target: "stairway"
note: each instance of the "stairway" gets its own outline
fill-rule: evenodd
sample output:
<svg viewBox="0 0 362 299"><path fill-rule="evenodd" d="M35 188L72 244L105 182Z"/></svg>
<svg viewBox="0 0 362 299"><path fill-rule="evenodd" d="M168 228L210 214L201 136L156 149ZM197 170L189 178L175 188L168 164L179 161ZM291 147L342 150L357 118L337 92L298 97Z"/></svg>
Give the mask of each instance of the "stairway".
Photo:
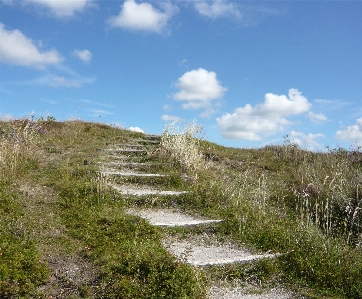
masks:
<svg viewBox="0 0 362 299"><path fill-rule="evenodd" d="M258 260L276 258L282 254L254 252L248 249L238 247L230 243L222 243L216 240L213 235L206 232L223 222L223 219L206 219L197 215L188 215L183 212L181 207L176 204L171 208L160 207L156 208L134 207L127 210L128 214L146 219L151 225L158 226L162 229L182 227L192 230L192 228L205 229L205 234L193 238L191 233L189 238L179 238L174 235L168 235L166 231L163 243L167 250L181 261L196 267L206 268L210 266L222 267L229 264L242 263L252 263ZM105 151L105 156L100 168L101 175L108 178L109 185L122 195L129 197L150 198L171 197L176 198L190 192L185 190L163 190L154 180L167 180L171 175L167 173L151 173L154 168L162 169L159 162L147 162L147 155L160 144L160 136L146 135L143 139L133 140L133 143L110 145ZM238 286L234 287L225 287L216 285L209 287L208 299L236 298L255 299L280 298L282 299L297 298L292 294L280 288L267 290L257 289L258 290Z"/></svg>

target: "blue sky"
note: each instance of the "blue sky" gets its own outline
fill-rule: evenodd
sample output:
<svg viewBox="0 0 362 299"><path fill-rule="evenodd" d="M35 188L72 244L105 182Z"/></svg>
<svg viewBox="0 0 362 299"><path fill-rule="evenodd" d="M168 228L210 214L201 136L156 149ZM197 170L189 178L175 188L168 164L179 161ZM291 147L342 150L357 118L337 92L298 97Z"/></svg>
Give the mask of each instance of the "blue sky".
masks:
<svg viewBox="0 0 362 299"><path fill-rule="evenodd" d="M57 120L78 119L107 123L153 134L160 134L167 123L174 120L190 122L196 119L202 127L206 139L223 145L237 147L259 147L269 144L282 144L285 136L307 149L323 150L325 146L350 148L362 145L362 1L263 1L203 0L128 0L124 1L66 0L0 0L0 119L28 116L34 111L34 117L54 116Z"/></svg>

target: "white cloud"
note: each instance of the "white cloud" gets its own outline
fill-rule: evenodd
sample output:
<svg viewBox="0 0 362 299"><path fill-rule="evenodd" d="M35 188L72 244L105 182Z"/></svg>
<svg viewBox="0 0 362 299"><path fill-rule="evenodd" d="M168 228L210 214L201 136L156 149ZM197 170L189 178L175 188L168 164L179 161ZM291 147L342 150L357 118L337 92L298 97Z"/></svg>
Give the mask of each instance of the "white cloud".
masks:
<svg viewBox="0 0 362 299"><path fill-rule="evenodd" d="M51 81L49 83L50 86L57 87L61 86L70 87L80 87L81 85L79 82L70 80L62 76L53 76L51 79Z"/></svg>
<svg viewBox="0 0 362 299"><path fill-rule="evenodd" d="M112 115L115 113L101 109L89 109L91 110L88 110L92 112L91 116L95 116L94 117L98 116L107 115Z"/></svg>
<svg viewBox="0 0 362 299"><path fill-rule="evenodd" d="M3 121L7 122L8 121L16 119L17 118L10 114L4 114L0 113L0 120Z"/></svg>
<svg viewBox="0 0 362 299"><path fill-rule="evenodd" d="M182 121L183 119L177 116L173 116L165 114L163 115L162 115L161 119L165 121Z"/></svg>
<svg viewBox="0 0 362 299"><path fill-rule="evenodd" d="M84 63L88 63L91 60L92 56L91 52L89 50L85 49L86 50L75 50L73 51L73 55L77 57L83 61Z"/></svg>
<svg viewBox="0 0 362 299"><path fill-rule="evenodd" d="M241 14L237 8L233 3L227 3L226 1L222 0L215 0L211 1L201 0L196 0L198 1L194 1L194 5L197 11L201 14L214 19L222 17L234 17L241 18Z"/></svg>
<svg viewBox="0 0 362 299"><path fill-rule="evenodd" d="M44 69L46 65L57 64L63 60L61 56L55 49L45 52L40 52L38 48L34 44L32 40L24 35L21 31L17 30L6 30L4 24L0 23L0 62L24 66L33 67Z"/></svg>
<svg viewBox="0 0 362 299"><path fill-rule="evenodd" d="M270 135L283 130L285 126L292 123L286 118L288 116L301 114L310 111L311 105L305 97L296 89L289 89L288 97L284 95L277 95L270 93L266 93L264 102L253 107L249 104L247 104L243 107L236 108L233 114L227 113L217 119L218 126L224 138L233 139L262 140L262 135Z"/></svg>
<svg viewBox="0 0 362 299"><path fill-rule="evenodd" d="M319 144L316 140L320 138L324 138L325 136L324 135L319 133L315 134L310 133L308 134L303 134L305 133L295 131L291 131L290 135L288 136L290 137L292 142L297 144L301 147L313 151L317 150L321 148L321 144Z"/></svg>
<svg viewBox="0 0 362 299"><path fill-rule="evenodd" d="M14 4L14 1L12 0L2 0L1 3L1 4L5 5L9 5L10 6Z"/></svg>
<svg viewBox="0 0 362 299"><path fill-rule="evenodd" d="M316 114L311 111L308 114L308 118L309 118L311 122L316 123L322 123L328 120L326 116L323 114Z"/></svg>
<svg viewBox="0 0 362 299"><path fill-rule="evenodd" d="M172 106L171 106L167 104L166 103L163 107L163 110L168 111L172 111L173 110Z"/></svg>
<svg viewBox="0 0 362 299"><path fill-rule="evenodd" d="M75 12L80 12L84 10L92 1L93 0L24 0L23 3L29 4L31 3L44 6L50 10L52 14L56 16L57 17L69 17L73 16Z"/></svg>
<svg viewBox="0 0 362 299"><path fill-rule="evenodd" d="M336 137L338 140L345 141L353 143L358 146L362 146L362 118L360 118L356 120L356 124L346 127L342 127L340 131L339 129L336 133Z"/></svg>
<svg viewBox="0 0 362 299"><path fill-rule="evenodd" d="M167 26L167 22L178 9L170 3L162 3L164 13L154 8L151 4L146 2L138 4L133 0L126 0L123 5L120 14L117 16L111 17L107 22L113 27L117 27L134 30L138 30L151 31L159 33Z"/></svg>
<svg viewBox="0 0 362 299"><path fill-rule="evenodd" d="M202 68L198 68L200 69L190 71L185 73L184 75L180 77L175 85L181 91L173 95L174 99L179 101L183 101L187 102L181 106L185 109L192 109L205 108L211 105L212 100L219 99L222 97L227 88L223 87L217 79L216 73L211 71L210 72Z"/></svg>
<svg viewBox="0 0 362 299"><path fill-rule="evenodd" d="M95 82L97 80L94 78L89 78L77 76L72 78L67 78L63 76L53 75L45 75L47 76L42 76L30 81L26 82L26 84L31 85L45 85L55 87L61 87L61 86L70 88L73 87L81 87L85 84L91 84Z"/></svg>
<svg viewBox="0 0 362 299"><path fill-rule="evenodd" d="M131 131L135 132L144 133L144 132L141 128L137 127L129 127L128 130Z"/></svg>

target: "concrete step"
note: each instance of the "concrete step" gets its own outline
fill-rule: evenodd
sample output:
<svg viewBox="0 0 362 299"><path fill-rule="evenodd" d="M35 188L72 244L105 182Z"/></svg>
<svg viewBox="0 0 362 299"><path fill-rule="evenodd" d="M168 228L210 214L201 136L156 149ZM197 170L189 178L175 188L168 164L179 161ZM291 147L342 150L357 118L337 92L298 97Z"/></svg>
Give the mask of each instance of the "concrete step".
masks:
<svg viewBox="0 0 362 299"><path fill-rule="evenodd" d="M138 140L134 140L134 141L139 143L142 144L157 145L160 143L160 140L154 140L144 139L140 139Z"/></svg>
<svg viewBox="0 0 362 299"><path fill-rule="evenodd" d="M260 290L254 288L254 293L246 293L253 290L248 290L242 287L218 287L212 286L209 290L207 298L210 299L291 299L296 298L292 293L287 291L280 288L276 288L269 290Z"/></svg>
<svg viewBox="0 0 362 299"><path fill-rule="evenodd" d="M146 155L147 153L147 151L146 150L134 149L106 149L107 152L115 154L125 154L142 155Z"/></svg>
<svg viewBox="0 0 362 299"><path fill-rule="evenodd" d="M117 149L144 149L145 147L144 145L138 144L114 144L113 146L117 147Z"/></svg>
<svg viewBox="0 0 362 299"><path fill-rule="evenodd" d="M263 259L275 258L282 255L280 254L265 253L263 254L254 254L247 250L235 249L232 246L223 244L213 245L203 244L199 244L189 241L173 241L173 242L165 245L166 249L185 263L197 266L201 266L220 265L236 263L247 263Z"/></svg>
<svg viewBox="0 0 362 299"><path fill-rule="evenodd" d="M206 219L199 217L195 217L179 212L169 209L131 209L126 212L132 215L138 216L147 220L151 224L155 226L168 226L172 227L181 226L190 226L204 224L218 223L224 220L212 220Z"/></svg>
<svg viewBox="0 0 362 299"><path fill-rule="evenodd" d="M146 186L141 187L122 185L117 185L113 184L109 186L111 186L121 194L123 195L144 196L149 196L153 195L162 196L177 196L188 193L187 191L165 191L157 190L153 188L149 188L145 187Z"/></svg>
<svg viewBox="0 0 362 299"><path fill-rule="evenodd" d="M102 175L108 176L113 175L117 176L130 177L168 177L169 175L160 174L142 173L131 172L113 171L100 171L98 172Z"/></svg>

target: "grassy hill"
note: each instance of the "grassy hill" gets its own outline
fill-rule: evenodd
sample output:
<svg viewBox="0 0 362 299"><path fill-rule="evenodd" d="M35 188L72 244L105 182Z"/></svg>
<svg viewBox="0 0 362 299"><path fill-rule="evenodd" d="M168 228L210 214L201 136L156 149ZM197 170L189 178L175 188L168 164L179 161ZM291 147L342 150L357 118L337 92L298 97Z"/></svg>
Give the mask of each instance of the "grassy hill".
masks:
<svg viewBox="0 0 362 299"><path fill-rule="evenodd" d="M58 122L51 119L34 121L24 120L0 123L0 297L7 298L205 298L207 285L214 281L239 281L265 286L282 285L308 298L362 298L362 214L361 210L362 156L361 152L338 149L322 153L314 153L302 150L287 140L283 146L270 146L259 149L241 149L227 148L196 138L198 127L192 124L181 132L171 126L162 134L160 146L146 145L147 153L139 159L144 162L157 162L155 171L170 174L152 181L148 178L128 178L124 183L156 185L190 192L176 198L138 198L120 194L109 186L108 178L98 172L107 145L128 143L145 135L101 124L78 121ZM211 267L203 273L182 263L164 249L162 242L162 232L140 218L126 214L125 209L135 206L178 206L183 210L209 217L226 219L213 232L222 240L227 240L265 251L284 253L278 259L249 264L230 265L222 268ZM186 234L191 232L171 228L169 233ZM191 234L202 234L197 228Z"/></svg>

